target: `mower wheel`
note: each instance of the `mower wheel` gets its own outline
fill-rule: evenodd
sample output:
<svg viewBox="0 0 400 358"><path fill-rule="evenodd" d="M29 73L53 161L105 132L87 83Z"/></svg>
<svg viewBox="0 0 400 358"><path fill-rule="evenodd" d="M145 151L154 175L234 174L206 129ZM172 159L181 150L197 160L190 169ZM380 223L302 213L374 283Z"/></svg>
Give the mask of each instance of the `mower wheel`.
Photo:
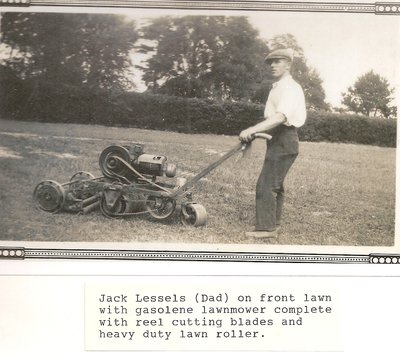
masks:
<svg viewBox="0 0 400 358"><path fill-rule="evenodd" d="M176 200L169 198L165 198L153 196L149 195L147 198L145 205L146 209L153 218L160 220L166 219L170 217L173 213L175 209L176 205Z"/></svg>
<svg viewBox="0 0 400 358"><path fill-rule="evenodd" d="M100 155L99 162L100 168L104 176L108 178L122 177L126 176L129 172L129 169L121 162L117 159L120 158L130 164L130 157L128 149L122 146L110 146L105 148Z"/></svg>
<svg viewBox="0 0 400 358"><path fill-rule="evenodd" d="M89 192L84 192L87 187L87 182L95 178L91 173L83 171L75 173L70 180L69 189L75 199L85 199L93 195L93 193Z"/></svg>
<svg viewBox="0 0 400 358"><path fill-rule="evenodd" d="M192 226L197 227L206 225L207 219L207 213L205 208L201 204L193 203L190 203L182 205L181 216L181 221L183 225L188 226Z"/></svg>
<svg viewBox="0 0 400 358"><path fill-rule="evenodd" d="M48 180L39 183L36 187L33 194L33 198L36 205L39 209L49 212L55 213L61 210L63 206L65 198L65 193L63 188L60 184L55 181Z"/></svg>
<svg viewBox="0 0 400 358"><path fill-rule="evenodd" d="M126 199L122 196L121 196L115 201L114 206L110 208L107 204L105 196L103 196L100 202L100 209L103 215L110 218L114 218L120 216L126 212L127 207L127 203Z"/></svg>

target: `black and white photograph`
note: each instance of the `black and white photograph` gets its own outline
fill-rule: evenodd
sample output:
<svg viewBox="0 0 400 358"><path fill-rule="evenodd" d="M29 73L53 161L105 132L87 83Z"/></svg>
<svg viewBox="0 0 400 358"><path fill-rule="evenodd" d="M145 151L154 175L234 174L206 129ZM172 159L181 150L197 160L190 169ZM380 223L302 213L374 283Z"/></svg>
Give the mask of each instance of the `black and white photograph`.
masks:
<svg viewBox="0 0 400 358"><path fill-rule="evenodd" d="M398 345L400 256L399 225L396 221L397 191L397 108L399 104L400 3L271 1L39 0L2 0L0 10L0 357L152 356L220 357L226 351L230 357L310 357L394 356Z"/></svg>
<svg viewBox="0 0 400 358"><path fill-rule="evenodd" d="M137 9L100 9L65 11L7 11L3 8L1 15L0 71L1 77L0 160L1 240L16 242L55 242L123 243L142 246L167 244L176 249L188 245L199 245L212 251L224 245L251 245L256 249L280 245L350 248L375 247L393 248L395 244L395 204L397 107L394 90L398 65L398 17L369 14L351 14L260 11Z"/></svg>

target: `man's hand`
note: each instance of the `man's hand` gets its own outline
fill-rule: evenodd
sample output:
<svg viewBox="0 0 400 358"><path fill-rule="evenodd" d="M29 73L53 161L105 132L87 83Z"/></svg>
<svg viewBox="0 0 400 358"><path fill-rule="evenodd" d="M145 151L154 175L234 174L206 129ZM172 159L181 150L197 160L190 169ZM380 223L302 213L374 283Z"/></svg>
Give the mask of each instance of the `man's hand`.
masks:
<svg viewBox="0 0 400 358"><path fill-rule="evenodd" d="M239 138L241 142L251 142L253 138L253 135L256 133L252 127L250 127L244 130L239 134Z"/></svg>
<svg viewBox="0 0 400 358"><path fill-rule="evenodd" d="M286 122L286 118L284 114L278 112L273 115L267 118L261 122L257 124L242 131L239 135L239 139L243 142L250 142L253 138L254 134L261 132L265 132L282 124Z"/></svg>

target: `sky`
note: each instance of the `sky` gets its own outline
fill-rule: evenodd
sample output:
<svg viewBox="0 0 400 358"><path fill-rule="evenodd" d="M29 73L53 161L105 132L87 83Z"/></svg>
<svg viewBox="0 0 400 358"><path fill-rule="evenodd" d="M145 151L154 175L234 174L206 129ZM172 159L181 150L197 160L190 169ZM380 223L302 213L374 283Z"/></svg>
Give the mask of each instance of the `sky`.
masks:
<svg viewBox="0 0 400 358"><path fill-rule="evenodd" d="M328 101L335 105L339 105L341 100L341 93L345 91L362 75L371 70L386 78L393 88L398 84L398 73L400 49L400 18L396 16L379 16L371 14L335 14L279 13L268 14L258 13L249 17L252 24L259 29L261 37L268 38L284 33L289 33L293 34L304 51L309 65L317 69L324 83L324 87Z"/></svg>
<svg viewBox="0 0 400 358"><path fill-rule="evenodd" d="M299 44L303 49L308 65L316 69L322 79L327 101L334 106L341 106L341 93L346 91L359 77L371 70L387 79L392 87L400 87L399 73L398 68L400 53L400 16L386 16L382 15L342 13L341 14L263 11L193 10L121 9L115 8L112 12L126 15L140 22L144 19L161 16L208 15L247 16L250 22L259 32L261 38L270 39L276 35L289 33L295 36ZM63 10L69 12L88 12L109 13L111 9L101 8L70 8ZM36 11L63 11L59 8L38 7ZM139 84L137 90L144 90L144 86Z"/></svg>

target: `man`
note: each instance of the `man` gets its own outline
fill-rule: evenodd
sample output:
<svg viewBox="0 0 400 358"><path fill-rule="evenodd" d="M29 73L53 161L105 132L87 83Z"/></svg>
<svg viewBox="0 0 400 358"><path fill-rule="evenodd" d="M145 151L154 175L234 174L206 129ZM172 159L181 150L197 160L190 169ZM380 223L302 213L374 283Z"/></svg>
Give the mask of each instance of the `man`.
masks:
<svg viewBox="0 0 400 358"><path fill-rule="evenodd" d="M276 238L280 225L284 196L284 189L283 182L288 171L297 157L299 145L298 141L297 128L304 124L306 117L306 112L304 94L299 84L295 82L290 74L290 70L293 59L293 51L289 49L282 49L271 52L264 61L271 67L272 76L277 80L269 94L264 113L264 120L257 124L242 131L239 136L240 140L244 142L251 141L255 133L267 131L273 137L267 144L267 151L262 170L257 183L256 192L256 223L255 230L245 234L250 238Z"/></svg>

